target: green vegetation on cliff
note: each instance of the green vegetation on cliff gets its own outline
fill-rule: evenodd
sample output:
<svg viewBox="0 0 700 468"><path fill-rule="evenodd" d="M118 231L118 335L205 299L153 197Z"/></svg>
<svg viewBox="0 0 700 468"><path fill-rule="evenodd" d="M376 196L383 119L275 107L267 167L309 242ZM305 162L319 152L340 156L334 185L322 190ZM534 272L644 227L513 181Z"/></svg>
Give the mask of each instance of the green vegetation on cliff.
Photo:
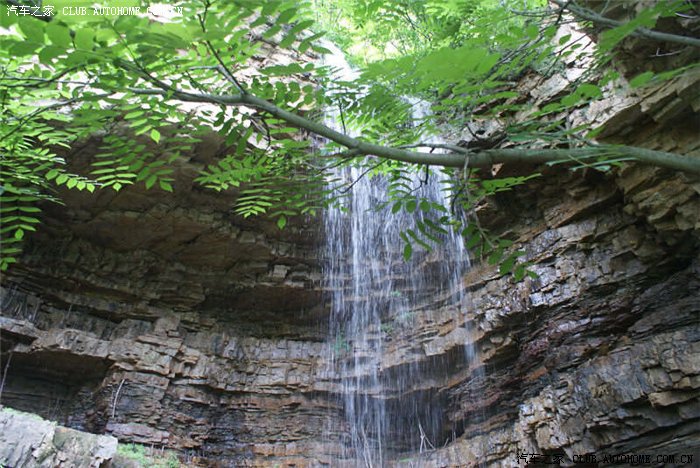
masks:
<svg viewBox="0 0 700 468"><path fill-rule="evenodd" d="M127 465L122 460L128 461L128 466L144 468L179 468L181 465L175 453L171 451L160 450L146 447L142 445L130 443L124 444L120 443L117 448L118 459L116 463L113 461L112 463L118 466L123 465Z"/></svg>

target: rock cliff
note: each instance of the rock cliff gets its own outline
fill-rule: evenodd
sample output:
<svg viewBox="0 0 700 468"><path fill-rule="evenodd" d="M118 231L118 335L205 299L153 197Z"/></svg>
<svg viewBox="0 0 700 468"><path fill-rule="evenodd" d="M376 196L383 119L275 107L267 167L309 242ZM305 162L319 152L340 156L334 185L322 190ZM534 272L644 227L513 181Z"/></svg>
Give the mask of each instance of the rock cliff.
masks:
<svg viewBox="0 0 700 468"><path fill-rule="evenodd" d="M102 194L95 199L68 194L67 207L46 207L43 229L30 240L21 264L3 279L2 326L3 364L8 366L1 402L86 431L112 434L121 440L179 448L189 456L212 460L223 457L234 466L264 456L295 456L320 440L328 404L316 395L314 378L325 348L315 250L317 240L310 226L299 223L283 231L261 220L250 223L231 215L232 197L200 192L193 187L194 167L184 159L175 183L177 202L166 195L130 189L116 194ZM207 151L204 143L194 151L200 159Z"/></svg>
<svg viewBox="0 0 700 468"><path fill-rule="evenodd" d="M336 378L328 373L328 348L318 246L322 241L317 219L296 219L283 232L264 220L245 220L231 214L236 193L209 193L193 184L197 168L214 158L222 144L212 136L179 161L173 195L131 187L116 194L105 192L95 197L65 192L66 206L45 206L43 228L30 238L20 262L3 278L0 323L2 355L2 404L41 415L69 427L142 444L177 449L186 464L206 466L335 466L342 439L342 416ZM486 265L476 264L463 281L471 303L468 311L454 310L438 296L383 329L387 345L382 375L389 390L389 413L412 405L420 415L435 410L438 414L430 440L438 449L406 454L407 440L392 440L396 466L516 466L518 453L562 456L567 464L576 456L609 454L700 455L700 180L682 174L631 165L605 174L584 170L573 174L550 168L526 187L491 198L479 209L483 224L494 231L518 240L539 277L515 284ZM606 141L699 155L700 76L689 74L641 91L627 90L571 117L601 127ZM97 138L74 150L72 164L83 164L96 152ZM399 384L395 380L410 365L421 378ZM473 341L478 359L471 359L464 343ZM546 99L533 89L527 91L535 99ZM413 424L395 417L396 424Z"/></svg>
<svg viewBox="0 0 700 468"><path fill-rule="evenodd" d="M96 468L101 467L114 458L117 447L117 439L110 436L87 434L83 432L58 426L37 416L3 408L0 412L0 463L4 466L16 468L40 468L77 467Z"/></svg>

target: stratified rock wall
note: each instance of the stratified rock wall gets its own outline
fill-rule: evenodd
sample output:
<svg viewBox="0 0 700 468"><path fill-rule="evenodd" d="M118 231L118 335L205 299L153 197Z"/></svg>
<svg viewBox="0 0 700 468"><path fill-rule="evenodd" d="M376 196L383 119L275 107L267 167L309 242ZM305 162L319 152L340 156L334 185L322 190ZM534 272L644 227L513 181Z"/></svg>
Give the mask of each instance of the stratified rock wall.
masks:
<svg viewBox="0 0 700 468"><path fill-rule="evenodd" d="M670 237L647 219L630 214L639 198L628 201L618 185L628 177L656 171L632 169L618 179L593 177L593 181L563 181L556 177L547 177L526 196L520 190L517 201L506 196L501 202L511 204L529 219L529 226L520 226L516 233L529 240L524 244L539 278L515 285L486 268L474 268L465 282L472 298L472 308L466 313L476 324L475 335L483 369L476 364L450 375L443 385L456 425L464 428L463 435L443 449L409 459L423 466L460 466L483 462L489 465L516 466L516 454L565 454L564 460L571 462L574 455L639 453L654 454L697 454L700 411L700 266L698 229L700 217L700 190L676 178L675 187L689 191L689 200L696 205L694 227L686 230L683 216ZM569 189L587 194L576 201L554 205L550 198ZM447 347L460 322L440 329ZM655 198L665 183L658 180L647 187ZM670 218L665 218L663 229L670 230ZM656 209L666 211L668 203L659 203ZM654 210L647 213L652 220L660 213Z"/></svg>
<svg viewBox="0 0 700 468"><path fill-rule="evenodd" d="M462 365L436 386L446 395L453 426L464 431L439 450L403 456L396 466L516 466L537 460L532 455L549 456L539 461L552 461L555 454L566 465L595 456L600 463L604 456L650 455L655 466L677 466L700 458L700 211L700 180L695 176L640 166L629 166L609 174L586 171L568 175L549 171L525 188L489 199L479 212L484 226L519 239L538 277L517 284L498 275L494 268L478 264L464 279L472 304L468 313L480 359L469 366ZM626 97L626 102L599 113L608 141L670 151L700 158L700 104L700 77L697 72ZM442 350L444 356L459 346L463 325L455 316L425 313L419 333L433 336L423 348ZM416 343L418 334L406 335L404 343Z"/></svg>
<svg viewBox="0 0 700 468"><path fill-rule="evenodd" d="M215 138L203 142L176 168L175 195L131 187L116 194L106 191L94 196L65 192L66 206L45 206L42 230L30 237L20 263L3 277L0 316L3 384L0 400L4 405L33 412L73 428L116 436L121 440L177 449L190 464L230 466L334 466L343 439L338 377L329 371L325 307L321 286L318 221L296 218L283 232L265 220L246 221L231 214L236 193L209 193L192 183L197 171L222 149ZM390 449L399 453L419 439L428 452L395 454L399 466L516 466L518 453L575 455L611 453L698 454L700 446L700 180L684 174L633 165L607 173L550 169L526 186L490 199L479 211L483 226L518 240L538 277L517 283L478 263L463 281L471 302L468 310L458 310L440 295L386 324L382 376L393 423L416 428L414 441L394 440ZM700 156L700 77L690 74L638 91L616 88L613 97L571 114L571 123L602 126L605 140ZM76 150L71 163L85 165L100 143L97 139ZM400 414L436 417L434 433L422 434L418 423ZM527 90L537 106L549 97L541 88ZM479 358L474 360L464 345L473 341ZM402 375L421 376L402 382Z"/></svg>
<svg viewBox="0 0 700 468"><path fill-rule="evenodd" d="M175 196L132 187L117 194L105 193L94 198L66 193L66 207L46 205L43 228L29 240L21 263L3 278L1 325L4 369L8 371L0 402L83 430L114 435L124 441L176 448L204 460L222 460L229 466L240 466L259 458L295 459L308 453L324 452L313 447L331 441L323 435L327 420L333 413L334 400L317 396L315 376L324 368L325 340L316 253L317 235L301 218L282 231L268 221L247 222L231 213L236 195L199 191L192 181L198 166L220 148L215 140L200 143L191 159L183 159L176 173ZM97 142L91 142L72 158L78 162L94 153Z"/></svg>

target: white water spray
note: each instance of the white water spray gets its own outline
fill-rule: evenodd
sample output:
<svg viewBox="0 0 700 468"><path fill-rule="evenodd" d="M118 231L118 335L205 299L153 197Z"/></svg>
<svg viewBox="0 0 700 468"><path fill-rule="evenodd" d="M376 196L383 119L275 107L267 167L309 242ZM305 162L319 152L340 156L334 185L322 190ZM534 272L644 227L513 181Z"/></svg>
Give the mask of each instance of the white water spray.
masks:
<svg viewBox="0 0 700 468"><path fill-rule="evenodd" d="M453 233L441 236L443 240L432 253L417 248L410 261L404 261L401 233L414 226L428 215L419 209L411 213L404 210L392 214L390 207L379 208L386 199L388 182L383 176L367 177L360 168L344 167L335 170L333 177L349 188L344 209L330 207L325 216L324 223L326 239L324 274L330 307L329 347L333 368L331 373L337 380L345 421L343 428L332 432L344 434L342 458L348 463L370 467L382 467L396 452L419 451L434 447L429 438L444 431L444 409L429 402L410 400L425 370L411 363L398 369L385 368L385 342L390 328L420 308L426 308L438 298L459 313L464 310L464 298L459 284L469 261L461 238ZM446 176L436 171L426 178L418 172L411 182L416 201L425 200L449 207L441 182ZM336 53L325 62L341 71L343 80L353 79L354 73L343 59L340 51L333 47ZM423 117L426 109L416 105L416 119Z"/></svg>

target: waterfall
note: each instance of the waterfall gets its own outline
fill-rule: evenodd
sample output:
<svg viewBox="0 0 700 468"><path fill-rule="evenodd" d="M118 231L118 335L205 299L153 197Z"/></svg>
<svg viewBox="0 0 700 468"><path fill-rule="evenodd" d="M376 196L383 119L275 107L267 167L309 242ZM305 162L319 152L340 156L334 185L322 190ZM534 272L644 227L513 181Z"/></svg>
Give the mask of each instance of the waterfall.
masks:
<svg viewBox="0 0 700 468"><path fill-rule="evenodd" d="M329 372L336 381L346 424L334 433L342 433L343 458L356 466L382 467L394 453L425 450L442 441L430 441L431 437L444 431L444 410L430 393L421 393L416 387L427 371L410 362L390 368L386 365L385 346L389 334L397 323L410 327L412 313L440 302L441 306L453 308L456 314L465 313L465 299L459 284L469 261L461 237L452 233L441 236L441 241L431 253L416 247L411 261L404 261L401 233L413 227L427 215L419 209L410 214L404 210L392 214L390 207L379 208L386 199L388 181L382 176L368 177L357 166L334 169L332 178L349 188L344 206L331 208L325 214L324 223L326 240L324 274L330 309L329 348L333 368ZM449 207L442 182L447 176L435 170L426 180L423 173L416 173L412 182L416 201L423 199ZM337 49L330 62L344 74L344 80L352 73ZM427 109L416 104L416 119Z"/></svg>

